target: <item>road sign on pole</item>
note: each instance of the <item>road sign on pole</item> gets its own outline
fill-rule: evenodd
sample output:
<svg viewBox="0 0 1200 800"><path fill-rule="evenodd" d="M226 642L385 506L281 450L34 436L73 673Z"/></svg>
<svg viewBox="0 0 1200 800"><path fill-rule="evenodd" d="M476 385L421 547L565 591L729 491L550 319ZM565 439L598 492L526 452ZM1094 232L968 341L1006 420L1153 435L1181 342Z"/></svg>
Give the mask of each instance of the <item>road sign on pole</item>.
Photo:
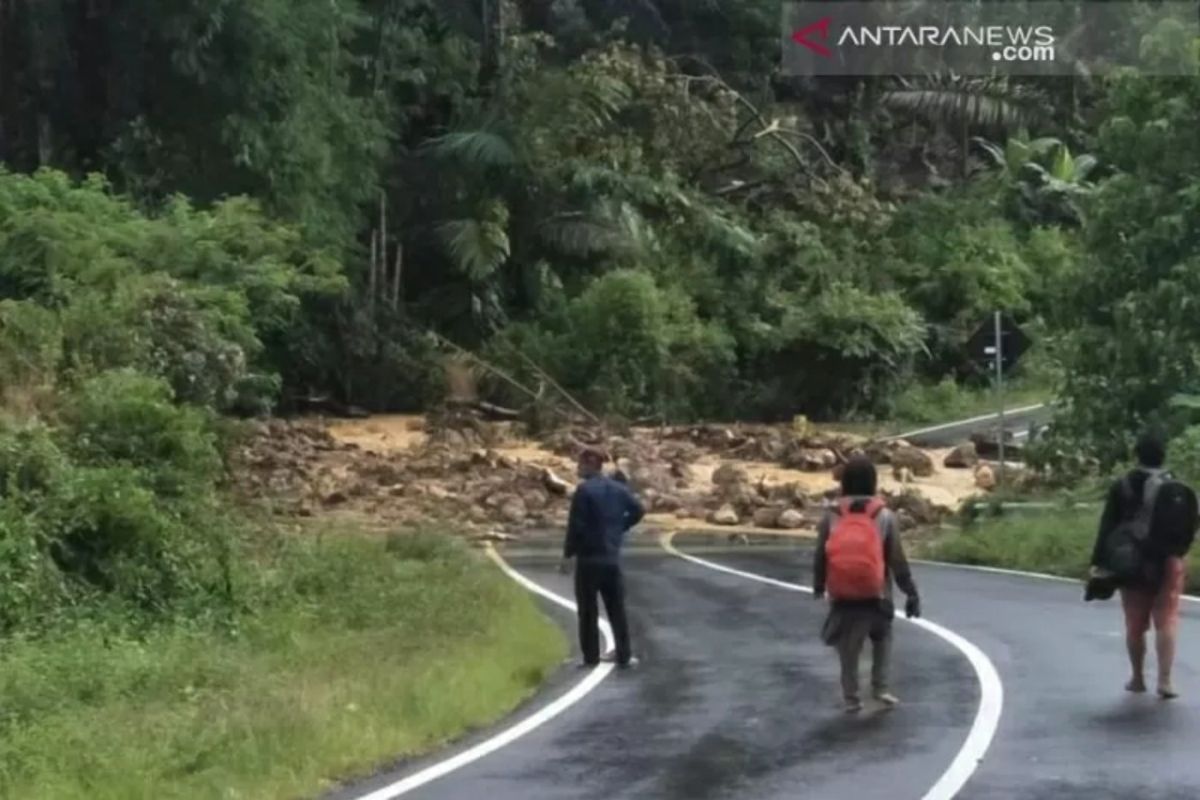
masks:
<svg viewBox="0 0 1200 800"><path fill-rule="evenodd" d="M998 354L1002 369L1006 372L1011 370L1031 345L1031 340L1009 315L999 311L978 328L967 342L967 353L976 364L986 365L989 371L994 370Z"/></svg>
<svg viewBox="0 0 1200 800"><path fill-rule="evenodd" d="M992 371L997 403L999 464L998 485L1003 486L1005 481L1006 433L1004 390L1004 378L1006 373L1012 369L1031 345L1031 341L1010 316L997 310L989 321L980 326L967 343L967 350L973 360Z"/></svg>

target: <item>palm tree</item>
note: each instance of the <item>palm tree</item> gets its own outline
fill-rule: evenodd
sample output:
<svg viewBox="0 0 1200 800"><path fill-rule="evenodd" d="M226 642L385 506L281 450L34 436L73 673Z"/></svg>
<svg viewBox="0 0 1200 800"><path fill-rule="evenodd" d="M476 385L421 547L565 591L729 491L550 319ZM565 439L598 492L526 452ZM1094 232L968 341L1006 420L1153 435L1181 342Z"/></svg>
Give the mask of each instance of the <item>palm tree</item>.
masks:
<svg viewBox="0 0 1200 800"><path fill-rule="evenodd" d="M1008 131L1027 125L1040 115L1036 103L1036 98L1023 87L1011 85L1004 77L972 78L949 74L933 75L922 85L914 85L900 77L900 88L885 92L882 99L886 107L933 124L952 126L958 133L962 177L967 177L969 171L970 133L972 128Z"/></svg>

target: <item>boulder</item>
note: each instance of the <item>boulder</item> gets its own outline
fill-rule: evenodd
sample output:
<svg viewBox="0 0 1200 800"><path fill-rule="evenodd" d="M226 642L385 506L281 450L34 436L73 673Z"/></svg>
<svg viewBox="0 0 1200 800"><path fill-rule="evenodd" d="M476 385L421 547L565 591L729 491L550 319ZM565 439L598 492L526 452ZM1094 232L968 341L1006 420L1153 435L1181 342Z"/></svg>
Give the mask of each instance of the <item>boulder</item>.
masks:
<svg viewBox="0 0 1200 800"><path fill-rule="evenodd" d="M550 503L550 498L545 490L538 488L528 490L524 493L522 499L527 510L532 511L540 511L545 509Z"/></svg>
<svg viewBox="0 0 1200 800"><path fill-rule="evenodd" d="M985 491L990 491L996 487L996 479L995 474L991 467L987 465L981 465L976 468L974 476L976 486Z"/></svg>
<svg viewBox="0 0 1200 800"><path fill-rule="evenodd" d="M796 447L789 450L784 459L783 463L785 467L810 472L818 472L832 469L837 466L838 462L837 456L831 449Z"/></svg>
<svg viewBox="0 0 1200 800"><path fill-rule="evenodd" d="M748 474L744 468L731 463L724 463L715 470L712 476L712 482L716 485L724 488L743 483L747 483L749 479Z"/></svg>
<svg viewBox="0 0 1200 800"><path fill-rule="evenodd" d="M733 526L739 524L740 520L738 514L731 505L727 504L714 511L709 517L709 521L718 525Z"/></svg>
<svg viewBox="0 0 1200 800"><path fill-rule="evenodd" d="M509 523L515 524L524 522L528 515L528 511L524 502L520 497L512 496L499 507L499 514L502 519Z"/></svg>
<svg viewBox="0 0 1200 800"><path fill-rule="evenodd" d="M777 520L778 527L789 530L795 530L803 527L805 523L805 518L800 512L794 509L785 509L779 516Z"/></svg>
<svg viewBox="0 0 1200 800"><path fill-rule="evenodd" d="M753 515L753 522L754 526L762 528L773 528L777 527L783 510L777 507L764 507L756 510Z"/></svg>
<svg viewBox="0 0 1200 800"><path fill-rule="evenodd" d="M933 475L935 470L933 459L926 452L910 446L897 448L891 455L891 462L895 468L908 468L915 477L929 477Z"/></svg>
<svg viewBox="0 0 1200 800"><path fill-rule="evenodd" d="M677 496L666 494L655 497L651 505L652 511L660 513L672 513L677 511L683 506L682 502Z"/></svg>
<svg viewBox="0 0 1200 800"><path fill-rule="evenodd" d="M544 488L551 494L556 496L565 497L569 492L570 488L570 484L558 476L553 470L547 468L541 471L541 478Z"/></svg>
<svg viewBox="0 0 1200 800"><path fill-rule="evenodd" d="M956 447L952 452L947 455L944 461L944 466L948 468L959 469L967 469L975 467L979 462L979 456L976 446L973 441Z"/></svg>

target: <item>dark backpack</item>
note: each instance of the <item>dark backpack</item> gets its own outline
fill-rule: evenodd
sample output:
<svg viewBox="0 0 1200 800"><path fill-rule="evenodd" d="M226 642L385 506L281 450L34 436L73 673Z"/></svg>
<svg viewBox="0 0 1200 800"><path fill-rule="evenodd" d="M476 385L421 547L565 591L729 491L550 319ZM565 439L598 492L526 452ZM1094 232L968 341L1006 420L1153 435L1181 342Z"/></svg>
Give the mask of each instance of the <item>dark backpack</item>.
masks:
<svg viewBox="0 0 1200 800"><path fill-rule="evenodd" d="M1200 515L1196 494L1189 486L1168 476L1159 486L1153 507L1146 550L1151 555L1160 559L1185 556L1193 544Z"/></svg>
<svg viewBox="0 0 1200 800"><path fill-rule="evenodd" d="M1154 508L1160 488L1170 479L1165 475L1152 475L1146 480L1141 497L1137 496L1128 476L1119 483L1126 514L1108 536L1105 549L1105 567L1111 572L1116 584L1124 586L1139 586L1155 582L1150 572L1153 560L1148 557L1148 545ZM1127 510L1133 508L1132 514Z"/></svg>

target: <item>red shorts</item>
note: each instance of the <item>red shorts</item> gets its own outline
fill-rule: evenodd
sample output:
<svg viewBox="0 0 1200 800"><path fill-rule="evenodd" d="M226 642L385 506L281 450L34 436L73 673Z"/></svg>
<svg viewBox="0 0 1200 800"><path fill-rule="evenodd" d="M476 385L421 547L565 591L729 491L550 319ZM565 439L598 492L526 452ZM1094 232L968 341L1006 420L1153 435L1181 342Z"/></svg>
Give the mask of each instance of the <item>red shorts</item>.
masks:
<svg viewBox="0 0 1200 800"><path fill-rule="evenodd" d="M1168 633L1174 632L1178 624L1181 599L1185 585L1185 566L1182 559L1172 557L1167 560L1163 584L1157 592L1133 589L1121 589L1121 595L1126 624L1127 634L1134 637L1145 635L1152 621L1156 630Z"/></svg>

